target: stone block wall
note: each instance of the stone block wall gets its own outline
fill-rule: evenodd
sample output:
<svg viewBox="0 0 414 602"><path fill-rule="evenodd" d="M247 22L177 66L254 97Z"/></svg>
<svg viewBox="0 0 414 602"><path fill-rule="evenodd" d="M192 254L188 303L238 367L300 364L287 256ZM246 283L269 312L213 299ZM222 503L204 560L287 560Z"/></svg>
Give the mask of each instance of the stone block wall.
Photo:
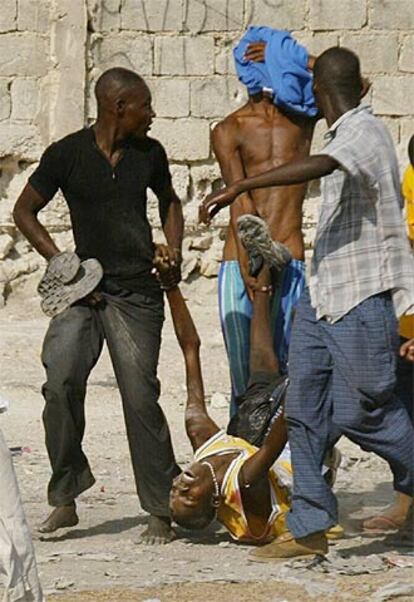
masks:
<svg viewBox="0 0 414 602"><path fill-rule="evenodd" d="M359 53L364 73L373 81L369 97L377 114L383 117L396 144L402 167L406 162L406 144L414 129L414 19L413 0L307 0L2 0L0 15L0 257L0 282L6 290L18 283L21 275L37 269L41 262L16 232L11 219L11 208L45 145L93 121L96 110L92 89L97 78L107 67L119 65L134 69L146 78L152 91L157 116L151 135L160 139L167 149L176 188L184 202L187 227L187 272L195 270L211 276L217 273L226 214L221 215L210 233L201 233L197 227L197 206L204 194L220 183L219 171L211 151L210 132L214 124L245 101L245 92L235 76L231 49L249 24L266 25L288 29L315 54L338 43ZM63 248L71 244L67 211L63 199L57 198L41 217ZM305 207L305 233L308 244L312 242L319 191L318 185L311 185ZM322 148L324 127L320 124L315 135L314 149ZM155 201L151 200L151 214L157 227Z"/></svg>

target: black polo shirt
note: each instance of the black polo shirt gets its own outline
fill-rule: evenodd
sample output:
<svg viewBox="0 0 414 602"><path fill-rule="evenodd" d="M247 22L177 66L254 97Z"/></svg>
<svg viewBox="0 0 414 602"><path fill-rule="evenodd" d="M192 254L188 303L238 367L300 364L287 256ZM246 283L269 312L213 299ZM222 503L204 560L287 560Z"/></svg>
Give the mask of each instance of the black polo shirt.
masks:
<svg viewBox="0 0 414 602"><path fill-rule="evenodd" d="M48 147L42 157L39 165L29 179L30 185L46 200L50 200L60 188L69 207L77 254L81 259L96 258L102 264L105 276L127 290L159 297L161 293L156 279L151 273L154 250L151 229L147 216L147 188L151 188L157 196L170 187L171 179L166 154L160 142L150 138L134 139L125 143L122 156L114 168L96 144L93 128L86 128L70 135ZM160 215L163 222L167 214L169 203L160 202Z"/></svg>

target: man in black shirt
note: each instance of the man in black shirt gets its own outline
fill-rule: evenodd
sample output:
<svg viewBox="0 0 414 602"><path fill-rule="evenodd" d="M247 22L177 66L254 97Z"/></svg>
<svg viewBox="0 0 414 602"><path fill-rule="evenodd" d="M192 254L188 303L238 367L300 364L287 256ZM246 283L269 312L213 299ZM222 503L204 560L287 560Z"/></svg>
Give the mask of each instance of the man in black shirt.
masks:
<svg viewBox="0 0 414 602"><path fill-rule="evenodd" d="M87 380L106 340L121 394L134 473L141 506L150 514L149 525L142 538L147 544L168 542L173 536L170 523L168 501L172 480L179 472L174 457L167 422L158 403L159 391L157 369L163 319L163 295L152 268L154 253L151 230L147 217L147 188L151 188L159 199L160 217L168 245L166 255L171 264L180 262L183 228L182 206L173 189L166 155L161 143L147 136L153 117L150 91L142 78L129 70L114 67L99 77L95 90L98 106L98 118L93 126L74 133L49 146L16 203L14 215L17 226L37 251L48 260L60 252L47 231L38 220L38 215L60 188L68 204L77 252L81 259L95 258L103 265L104 277L96 292L52 319L44 343L42 358L47 374L43 392L46 403L43 416L46 433L46 442L53 472L48 489L48 501L55 509L38 530L46 532L78 524L75 498L95 482L82 447L82 440L85 426L84 407Z"/></svg>

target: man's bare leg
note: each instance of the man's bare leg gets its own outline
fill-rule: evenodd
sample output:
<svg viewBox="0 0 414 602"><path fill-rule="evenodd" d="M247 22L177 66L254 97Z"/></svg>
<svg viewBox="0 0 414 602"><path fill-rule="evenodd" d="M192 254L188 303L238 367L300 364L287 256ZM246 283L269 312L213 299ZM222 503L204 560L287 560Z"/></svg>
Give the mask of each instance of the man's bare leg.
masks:
<svg viewBox="0 0 414 602"><path fill-rule="evenodd" d="M270 321L270 303L272 291L270 269L265 265L261 270L257 278L257 289L254 294L253 305L253 314L250 332L250 373L259 372L264 372L277 373L279 368L277 359L274 352Z"/></svg>
<svg viewBox="0 0 414 602"><path fill-rule="evenodd" d="M46 520L40 524L37 530L41 533L52 533L59 529L71 527L75 526L80 522L76 510L76 504L74 500L71 504L55 507Z"/></svg>

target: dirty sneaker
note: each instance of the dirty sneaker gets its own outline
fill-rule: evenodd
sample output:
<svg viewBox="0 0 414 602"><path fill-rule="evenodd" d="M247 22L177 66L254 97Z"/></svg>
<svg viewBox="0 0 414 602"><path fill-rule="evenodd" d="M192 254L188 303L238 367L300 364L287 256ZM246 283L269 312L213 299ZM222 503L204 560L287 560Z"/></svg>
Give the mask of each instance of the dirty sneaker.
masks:
<svg viewBox="0 0 414 602"><path fill-rule="evenodd" d="M237 219L238 235L249 256L249 260L250 270L254 269L257 260L257 256L261 256L267 265L277 270L281 270L289 263L292 258L291 254L288 248L280 242L272 240L269 229L265 221L257 216L247 214L241 216Z"/></svg>
<svg viewBox="0 0 414 602"><path fill-rule="evenodd" d="M49 261L46 268L45 273L40 282L37 288L39 295L43 297L47 295L51 285L57 281L63 284L67 284L74 279L80 267L81 261L77 254L72 252L61 252L52 257Z"/></svg>

